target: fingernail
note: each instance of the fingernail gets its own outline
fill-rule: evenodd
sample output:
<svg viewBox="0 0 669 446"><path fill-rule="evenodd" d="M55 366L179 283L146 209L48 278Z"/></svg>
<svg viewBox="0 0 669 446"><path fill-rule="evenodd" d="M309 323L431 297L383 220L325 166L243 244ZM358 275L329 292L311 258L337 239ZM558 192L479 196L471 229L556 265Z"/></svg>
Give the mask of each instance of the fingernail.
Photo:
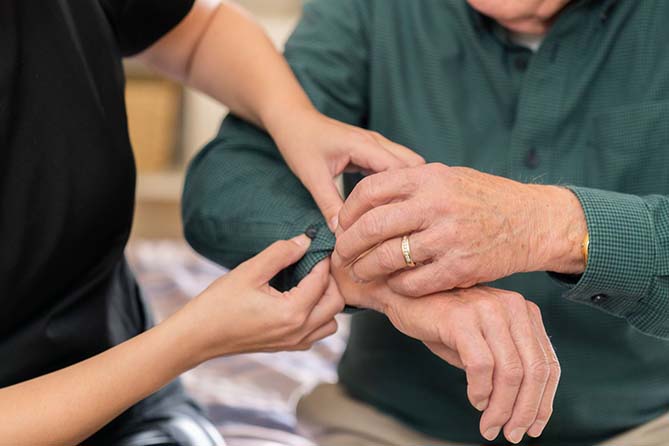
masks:
<svg viewBox="0 0 669 446"><path fill-rule="evenodd" d="M310 245L311 241L309 237L308 237L304 234L302 234L298 236L291 239L293 242L302 247L306 247Z"/></svg>
<svg viewBox="0 0 669 446"><path fill-rule="evenodd" d="M482 435L489 441L491 441L495 439L499 435L501 428L502 427L494 427L489 429Z"/></svg>
<svg viewBox="0 0 669 446"><path fill-rule="evenodd" d="M510 433L508 437L508 440L515 444L519 443L522 439L525 433L525 429L521 428L517 428Z"/></svg>
<svg viewBox="0 0 669 446"><path fill-rule="evenodd" d="M332 232L334 232L337 228L339 223L338 220L338 216L336 216L332 218L329 223L329 226Z"/></svg>
<svg viewBox="0 0 669 446"><path fill-rule="evenodd" d="M528 431L528 435L534 438L538 438L542 434L545 427L545 423L541 422L536 422Z"/></svg>
<svg viewBox="0 0 669 446"><path fill-rule="evenodd" d="M489 399L487 399L479 403L475 406L478 411L483 412L487 408L489 403Z"/></svg>

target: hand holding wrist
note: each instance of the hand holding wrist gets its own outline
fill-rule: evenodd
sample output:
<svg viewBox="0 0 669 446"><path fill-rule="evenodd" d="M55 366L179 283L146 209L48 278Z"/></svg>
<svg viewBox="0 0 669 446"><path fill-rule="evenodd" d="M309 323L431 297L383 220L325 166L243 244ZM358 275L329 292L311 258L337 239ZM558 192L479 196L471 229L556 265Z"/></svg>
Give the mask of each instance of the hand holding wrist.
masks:
<svg viewBox="0 0 669 446"><path fill-rule="evenodd" d="M578 200L568 190L550 186L529 185L467 168L446 166L437 163L394 172L377 174L363 179L351 193L340 213L340 224L343 230L337 237L336 251L355 278L368 282L379 280L387 282L390 288L402 295L418 297L456 288L467 288L522 272L553 270L559 272L579 273L585 265L579 251L585 230L585 220ZM403 236L408 236L412 259L416 266L409 267L401 249Z"/></svg>

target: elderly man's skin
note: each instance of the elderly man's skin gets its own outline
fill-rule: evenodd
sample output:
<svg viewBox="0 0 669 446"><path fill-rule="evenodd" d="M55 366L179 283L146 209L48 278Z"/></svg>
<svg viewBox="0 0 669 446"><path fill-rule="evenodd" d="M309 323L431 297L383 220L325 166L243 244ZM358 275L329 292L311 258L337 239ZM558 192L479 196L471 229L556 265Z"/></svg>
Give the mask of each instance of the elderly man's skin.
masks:
<svg viewBox="0 0 669 446"><path fill-rule="evenodd" d="M431 164L423 166L369 176L359 183L350 195L340 213L339 223L344 231L337 239L336 250L344 265L352 265L350 271L357 282L384 279L393 290L401 294L417 297L455 288L467 288L480 283L490 282L519 272L548 271L569 274L582 273L585 266L581 245L587 231L584 213L576 196L565 188L520 183L467 168ZM408 269L401 251L401 236L410 234L411 255L418 267Z"/></svg>
<svg viewBox="0 0 669 446"><path fill-rule="evenodd" d="M543 325L539 308L516 293L487 287L480 287L439 293L418 299L397 295L382 281L361 284L353 282L336 252L332 256L332 273L342 294L349 305L374 309L385 314L398 330L425 343L432 352L452 365L466 371L468 385L467 392L471 404L483 413L480 423L481 434L488 440L496 439L503 427L508 440L517 444L527 432L532 437L540 436L550 417L560 375L559 363Z"/></svg>
<svg viewBox="0 0 669 446"><path fill-rule="evenodd" d="M514 32L541 35L546 33L550 27L558 13L571 1L569 0L508 0L504 1L494 0L468 0L469 4L478 11L492 18L507 29Z"/></svg>
<svg viewBox="0 0 669 446"><path fill-rule="evenodd" d="M560 373L559 363L544 328L539 309L518 294L475 285L520 272L546 270L576 275L585 269L581 245L587 231L584 213L576 197L568 190L560 187L523 184L470 169L431 164L371 176L362 181L350 195L340 213L336 250L333 256L332 273L347 303L384 312L398 330L423 341L437 356L467 372L469 400L483 411L480 428L484 438L494 440L502 426L506 439L517 444L526 433L538 437L549 420ZM513 32L541 35L546 33L560 11L568 4L570 0L469 0L471 6ZM412 255L419 267L408 270L400 248L401 236L411 234ZM403 296L424 296L418 300Z"/></svg>

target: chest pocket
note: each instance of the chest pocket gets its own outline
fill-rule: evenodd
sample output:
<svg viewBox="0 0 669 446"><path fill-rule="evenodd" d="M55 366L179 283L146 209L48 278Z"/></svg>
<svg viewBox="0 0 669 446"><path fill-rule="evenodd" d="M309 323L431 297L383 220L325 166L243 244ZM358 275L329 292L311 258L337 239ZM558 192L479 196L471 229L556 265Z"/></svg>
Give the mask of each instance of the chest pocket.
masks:
<svg viewBox="0 0 669 446"><path fill-rule="evenodd" d="M589 182L593 186L633 194L669 194L669 100L664 101L650 102L615 108L598 115L592 120L589 141L590 148L587 155L587 169L590 173Z"/></svg>

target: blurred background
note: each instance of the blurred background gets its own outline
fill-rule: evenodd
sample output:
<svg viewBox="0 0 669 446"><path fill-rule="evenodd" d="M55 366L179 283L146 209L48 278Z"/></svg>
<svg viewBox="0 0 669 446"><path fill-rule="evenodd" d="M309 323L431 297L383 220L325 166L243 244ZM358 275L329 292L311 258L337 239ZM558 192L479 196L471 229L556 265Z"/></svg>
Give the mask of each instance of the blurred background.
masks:
<svg viewBox="0 0 669 446"><path fill-rule="evenodd" d="M126 60L127 86L126 95L130 133L138 169L137 207L132 238L180 238L182 234L179 212L179 202L187 163L216 133L223 117L228 112L224 107L205 96L157 76L135 61ZM301 12L302 0L234 0L251 12L264 27L280 49L297 23Z"/></svg>
<svg viewBox="0 0 669 446"><path fill-rule="evenodd" d="M129 59L126 63L127 83L126 95L130 133L138 169L136 211L132 235L127 251L127 256L145 295L158 321L170 315L226 271L196 254L183 240L180 212L180 202L185 171L190 160L216 133L227 110L215 101L154 74L135 61ZM298 432L295 416L295 407L300 397L322 381L336 381L336 365L344 349L348 333L347 316L340 316L340 330L338 334L317 344L309 352L243 355L213 360L184 375L183 381L188 391L204 408L220 430L229 446L315 446ZM236 0L254 15L280 49L300 18L302 0Z"/></svg>

